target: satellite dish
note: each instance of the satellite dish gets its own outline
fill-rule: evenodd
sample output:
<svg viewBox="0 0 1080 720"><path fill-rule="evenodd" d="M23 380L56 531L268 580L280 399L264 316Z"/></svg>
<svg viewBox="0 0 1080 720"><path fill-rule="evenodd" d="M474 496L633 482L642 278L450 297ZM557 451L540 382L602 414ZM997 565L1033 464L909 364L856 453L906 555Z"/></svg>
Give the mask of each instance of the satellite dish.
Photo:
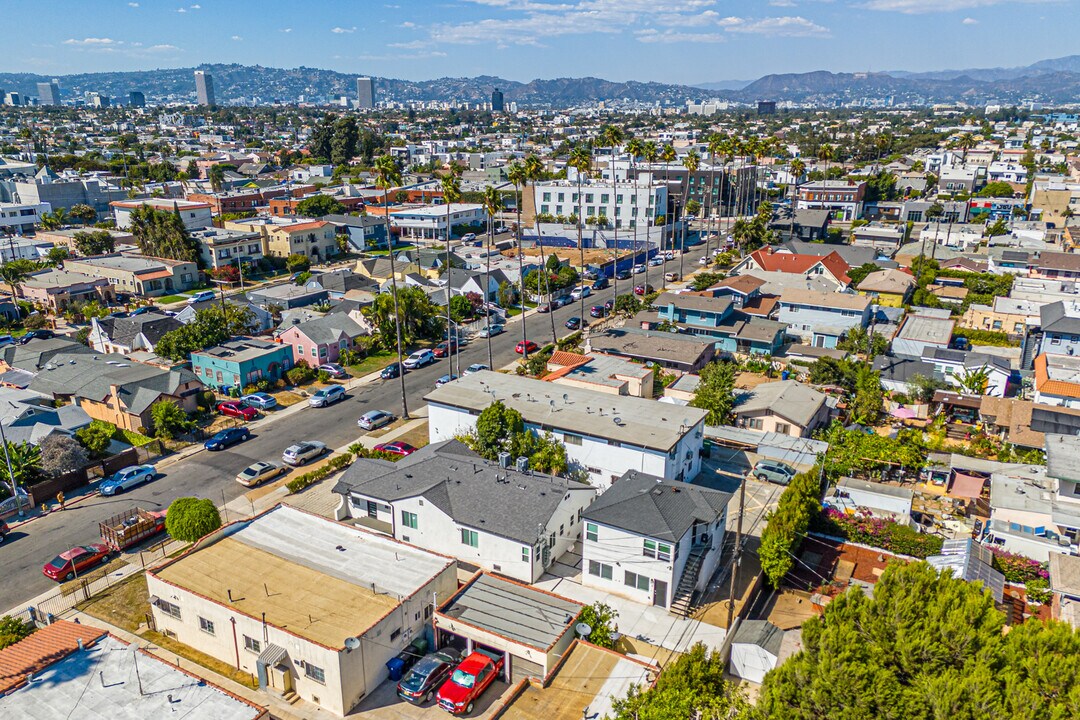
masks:
<svg viewBox="0 0 1080 720"><path fill-rule="evenodd" d="M352 650L359 649L361 645L361 641L356 637L349 637L344 640L344 645L346 649Z"/></svg>
<svg viewBox="0 0 1080 720"><path fill-rule="evenodd" d="M575 625L575 631L580 638L587 638L591 635L592 631L591 626L586 623L582 622Z"/></svg>

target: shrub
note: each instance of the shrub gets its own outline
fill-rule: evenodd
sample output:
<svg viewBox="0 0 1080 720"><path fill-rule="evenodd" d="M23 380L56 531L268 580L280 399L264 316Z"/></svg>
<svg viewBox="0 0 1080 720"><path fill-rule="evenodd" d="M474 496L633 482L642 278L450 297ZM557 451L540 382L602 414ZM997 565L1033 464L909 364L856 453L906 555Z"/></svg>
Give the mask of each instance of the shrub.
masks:
<svg viewBox="0 0 1080 720"><path fill-rule="evenodd" d="M188 542L193 542L221 527L221 517L217 508L211 500L191 497L181 497L171 502L166 515L166 529L170 536L177 540Z"/></svg>
<svg viewBox="0 0 1080 720"><path fill-rule="evenodd" d="M1052 602L1052 594L1049 588L1049 580L1039 577L1031 580L1026 583L1026 593L1029 601L1044 604Z"/></svg>
<svg viewBox="0 0 1080 720"><path fill-rule="evenodd" d="M308 365L306 361L300 359L294 367L286 371L286 377L291 384L296 385L306 384L312 382L316 376L315 370Z"/></svg>
<svg viewBox="0 0 1080 720"><path fill-rule="evenodd" d="M612 648L615 642L611 635L616 631L615 621L618 617L618 611L599 601L595 601L592 605L583 606L577 622L587 624L592 630L588 638L589 642L603 648Z"/></svg>
<svg viewBox="0 0 1080 720"><path fill-rule="evenodd" d="M351 452L332 457L326 464L298 476L289 481L286 485L290 493L297 493L318 481L349 465L353 460ZM388 455L386 452L381 454Z"/></svg>
<svg viewBox="0 0 1080 720"><path fill-rule="evenodd" d="M817 516L812 524L812 529L821 533L838 537L853 542L880 548L893 553L924 559L941 551L943 540L940 536L920 533L907 526L885 519L871 516L868 512L862 512L852 515L830 508Z"/></svg>
<svg viewBox="0 0 1080 720"><path fill-rule="evenodd" d="M11 616L5 615L0 620L0 650L11 646L32 634L36 628L33 624Z"/></svg>
<svg viewBox="0 0 1080 720"><path fill-rule="evenodd" d="M101 420L92 420L89 425L76 431L76 439L94 456L101 456L107 449L117 429L115 425Z"/></svg>
<svg viewBox="0 0 1080 720"><path fill-rule="evenodd" d="M979 345L1003 347L1019 347L1021 343L1017 340L1010 339L1006 333L989 330L979 329L960 328L954 334L955 337L964 337L973 345Z"/></svg>
<svg viewBox="0 0 1080 720"><path fill-rule="evenodd" d="M1049 575L1046 564L1038 562L1025 556L990 547L993 554L993 567L1004 575L1006 581L1021 584L1027 584L1038 579L1047 579Z"/></svg>
<svg viewBox="0 0 1080 720"><path fill-rule="evenodd" d="M151 406L151 417L155 436L160 439L170 440L177 435L191 430L195 424L178 404L170 400L160 400Z"/></svg>

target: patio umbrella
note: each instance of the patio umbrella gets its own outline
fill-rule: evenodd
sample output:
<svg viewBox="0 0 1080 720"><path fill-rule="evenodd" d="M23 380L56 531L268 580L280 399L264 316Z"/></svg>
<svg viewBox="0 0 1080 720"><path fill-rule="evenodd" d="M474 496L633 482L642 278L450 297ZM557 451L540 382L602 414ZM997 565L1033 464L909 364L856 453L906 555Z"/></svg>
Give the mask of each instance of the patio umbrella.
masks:
<svg viewBox="0 0 1080 720"><path fill-rule="evenodd" d="M901 406L891 411L890 416L900 419L913 419L917 417L916 413L908 408Z"/></svg>

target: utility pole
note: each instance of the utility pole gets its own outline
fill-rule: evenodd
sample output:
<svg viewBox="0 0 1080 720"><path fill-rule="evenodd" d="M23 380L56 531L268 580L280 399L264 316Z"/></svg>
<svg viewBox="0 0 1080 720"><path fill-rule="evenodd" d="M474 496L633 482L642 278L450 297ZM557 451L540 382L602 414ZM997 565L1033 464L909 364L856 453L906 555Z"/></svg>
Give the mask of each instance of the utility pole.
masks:
<svg viewBox="0 0 1080 720"><path fill-rule="evenodd" d="M732 563L727 621L727 627L729 631L733 624L738 571L741 560L742 548L742 530L745 502L745 487L748 479L744 477L740 485L739 513L737 518L736 541Z"/></svg>

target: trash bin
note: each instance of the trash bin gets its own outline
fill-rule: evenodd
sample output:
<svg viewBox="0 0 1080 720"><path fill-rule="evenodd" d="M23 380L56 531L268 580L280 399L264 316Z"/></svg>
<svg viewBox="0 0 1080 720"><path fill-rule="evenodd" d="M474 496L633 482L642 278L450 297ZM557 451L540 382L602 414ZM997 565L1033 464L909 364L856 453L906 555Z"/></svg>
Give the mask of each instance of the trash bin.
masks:
<svg viewBox="0 0 1080 720"><path fill-rule="evenodd" d="M789 371L785 369L785 370L782 371L781 376L781 380L785 380L784 381L788 380L790 375Z"/></svg>
<svg viewBox="0 0 1080 720"><path fill-rule="evenodd" d="M398 656L387 661L386 666L388 670L390 680L394 682L400 681L403 677L406 663L405 660Z"/></svg>

